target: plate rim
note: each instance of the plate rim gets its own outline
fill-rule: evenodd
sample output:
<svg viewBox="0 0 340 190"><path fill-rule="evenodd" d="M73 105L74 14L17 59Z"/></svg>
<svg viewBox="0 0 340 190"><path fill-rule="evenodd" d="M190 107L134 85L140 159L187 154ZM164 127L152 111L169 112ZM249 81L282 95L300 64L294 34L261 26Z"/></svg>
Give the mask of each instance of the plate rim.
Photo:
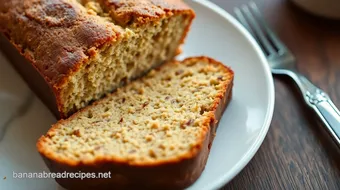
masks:
<svg viewBox="0 0 340 190"><path fill-rule="evenodd" d="M225 185L232 180L235 176L241 172L254 156L262 144L267 134L271 124L274 111L275 103L275 92L274 81L267 61L259 46L255 40L251 35L233 16L223 9L214 3L208 0L187 0L192 1L218 14L228 22L245 37L245 40L247 40L260 58L262 66L264 70L268 90L267 94L269 98L265 116L260 132L256 139L249 148L248 150L234 166L227 172L220 176L215 179L213 183L212 183L201 188L206 189L219 189Z"/></svg>
<svg viewBox="0 0 340 190"><path fill-rule="evenodd" d="M267 94L269 98L265 116L264 121L258 136L254 142L240 160L229 171L220 177L217 178L214 183L211 183L211 185L207 185L202 189L220 189L229 182L244 169L246 165L250 162L257 152L261 146L269 130L272 120L274 111L275 103L275 90L274 81L269 64L259 45L248 31L230 14L225 10L219 6L212 2L208 0L191 0L210 10L216 13L224 18L240 32L250 44L256 52L259 57L264 70L268 90Z"/></svg>

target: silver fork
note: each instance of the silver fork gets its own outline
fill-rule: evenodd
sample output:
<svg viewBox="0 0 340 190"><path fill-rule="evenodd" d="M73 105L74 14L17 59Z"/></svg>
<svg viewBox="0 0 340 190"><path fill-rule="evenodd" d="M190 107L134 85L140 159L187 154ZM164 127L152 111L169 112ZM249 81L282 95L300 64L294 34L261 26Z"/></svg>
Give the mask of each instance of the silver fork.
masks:
<svg viewBox="0 0 340 190"><path fill-rule="evenodd" d="M239 21L252 35L258 43L264 53L271 68L272 73L275 74L287 75L295 81L301 92L307 105L313 109L321 119L325 125L327 130L334 139L338 146L340 146L340 113L328 95L322 90L311 83L308 79L298 72L295 66L295 57L268 26L256 5L253 1L245 5L244 5L239 8L234 8L234 10L236 17Z"/></svg>

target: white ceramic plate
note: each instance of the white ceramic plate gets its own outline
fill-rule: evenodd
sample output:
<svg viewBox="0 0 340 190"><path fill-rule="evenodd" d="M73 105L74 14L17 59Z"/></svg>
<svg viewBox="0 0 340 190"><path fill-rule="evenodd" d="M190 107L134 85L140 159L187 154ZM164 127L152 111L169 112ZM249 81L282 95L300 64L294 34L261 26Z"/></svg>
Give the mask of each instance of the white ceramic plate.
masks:
<svg viewBox="0 0 340 190"><path fill-rule="evenodd" d="M179 58L198 55L208 55L230 66L235 72L234 92L232 101L221 119L215 140L205 169L201 177L188 189L195 190L201 190L218 189L228 182L244 168L257 151L266 135L271 121L274 105L274 90L272 77L264 57L253 39L228 13L210 2L203 0L193 1L187 0L188 4L196 11L197 15L185 45L183 54ZM56 121L52 115L42 103L33 94L0 53L0 189L9 190L38 190L63 189L55 183L54 179L14 179L13 176L20 172L40 172L48 170L36 150L35 144L37 139L48 130L49 126Z"/></svg>

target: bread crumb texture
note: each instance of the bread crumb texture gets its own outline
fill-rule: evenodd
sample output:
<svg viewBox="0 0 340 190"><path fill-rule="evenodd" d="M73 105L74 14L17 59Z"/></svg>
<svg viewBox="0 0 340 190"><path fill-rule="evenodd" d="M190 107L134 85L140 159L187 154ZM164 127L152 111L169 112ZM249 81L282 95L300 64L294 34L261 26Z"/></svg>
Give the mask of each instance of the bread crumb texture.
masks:
<svg viewBox="0 0 340 190"><path fill-rule="evenodd" d="M99 99L105 94L134 78L138 77L152 68L157 66L165 61L169 60L176 55L176 51L178 47L182 42L183 35L191 21L190 14L169 14L155 4L156 1L144 0L140 1L130 0L120 1L98 0L78 0L87 10L91 14L96 15L114 24L123 28L121 36L114 45L109 44L100 49L98 54L87 63L80 71L73 75L63 89L62 94L62 102L64 102L64 108L63 112L73 112L87 105L90 101ZM178 3L182 1L175 1ZM170 3L165 5L172 5Z"/></svg>
<svg viewBox="0 0 340 190"><path fill-rule="evenodd" d="M159 69L151 71L148 75L119 89L111 95L67 119L59 122L52 127L47 134L38 141L38 148L41 153L51 159L58 160L63 160L74 164L95 162L100 159L122 161L130 164L147 163L154 163L181 158L200 146L205 137L206 132L210 129L209 124L217 105L225 94L227 87L233 82L233 72L228 68L207 58L190 58L181 63L177 62L168 63Z"/></svg>

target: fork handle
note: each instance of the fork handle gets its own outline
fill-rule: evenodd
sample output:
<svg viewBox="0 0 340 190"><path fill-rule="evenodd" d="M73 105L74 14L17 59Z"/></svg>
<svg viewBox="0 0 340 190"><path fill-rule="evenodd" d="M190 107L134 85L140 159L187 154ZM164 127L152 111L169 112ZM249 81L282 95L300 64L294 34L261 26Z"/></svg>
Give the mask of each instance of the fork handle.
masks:
<svg viewBox="0 0 340 190"><path fill-rule="evenodd" d="M296 73L295 72L295 76L293 77L297 83L300 89L304 95L304 98L306 102L317 114L325 125L325 126L330 134L336 142L339 147L340 145L340 112L336 107L328 95L322 90L318 88L314 85L306 78L300 74Z"/></svg>
<svg viewBox="0 0 340 190"><path fill-rule="evenodd" d="M316 95L320 97L309 97L309 99L311 103L313 108L320 117L321 119L325 124L325 125L332 136L339 146L340 146L340 113L339 111L334 104L330 99L328 95L327 95L323 92L319 92L321 93Z"/></svg>

